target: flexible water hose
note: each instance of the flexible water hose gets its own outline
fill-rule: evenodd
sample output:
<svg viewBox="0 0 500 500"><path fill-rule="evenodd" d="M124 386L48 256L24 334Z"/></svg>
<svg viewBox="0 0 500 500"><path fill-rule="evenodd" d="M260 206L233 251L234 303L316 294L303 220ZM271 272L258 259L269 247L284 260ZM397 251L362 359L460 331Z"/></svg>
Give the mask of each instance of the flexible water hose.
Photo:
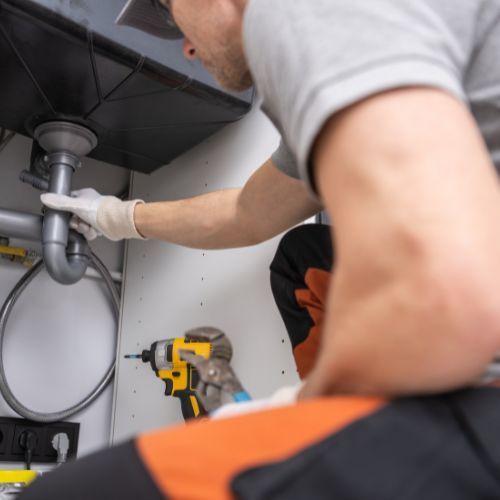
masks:
<svg viewBox="0 0 500 500"><path fill-rule="evenodd" d="M42 260L27 272L16 285L7 298L0 312L0 391L7 403L16 413L29 420L45 423L49 423L64 420L80 412L94 402L102 393L113 378L116 362L115 358L104 376L90 394L78 403L68 409L52 413L42 413L31 410L22 404L15 396L9 386L4 369L3 348L5 332L8 320L14 306L21 295L27 287L45 266ZM115 316L118 322L120 302L120 295L108 270L96 255L91 253L90 265L101 275L112 298L112 303Z"/></svg>

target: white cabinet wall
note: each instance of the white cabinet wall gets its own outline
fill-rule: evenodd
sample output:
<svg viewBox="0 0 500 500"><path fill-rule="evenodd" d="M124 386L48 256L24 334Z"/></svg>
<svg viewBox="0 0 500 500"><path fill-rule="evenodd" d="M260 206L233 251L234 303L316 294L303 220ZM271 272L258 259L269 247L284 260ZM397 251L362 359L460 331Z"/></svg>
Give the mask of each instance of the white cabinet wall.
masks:
<svg viewBox="0 0 500 500"><path fill-rule="evenodd" d="M287 335L271 294L269 279L269 266L278 245L279 237L265 244L245 249L217 251L192 250L156 241L134 241L129 243L125 270L123 319L120 339L113 420L113 442L119 442L137 433L182 422L179 401L164 396L165 385L156 378L149 365L124 359L124 354L139 352L157 340L181 336L189 329L200 326L215 326L226 332L232 341L234 350L233 367L247 389L255 398L267 396L282 385L293 384L298 380ZM166 167L150 176L133 174L133 196L148 201L175 200L221 189L242 186L249 177L272 153L278 145L280 136L260 111L255 110L240 122L230 126Z"/></svg>

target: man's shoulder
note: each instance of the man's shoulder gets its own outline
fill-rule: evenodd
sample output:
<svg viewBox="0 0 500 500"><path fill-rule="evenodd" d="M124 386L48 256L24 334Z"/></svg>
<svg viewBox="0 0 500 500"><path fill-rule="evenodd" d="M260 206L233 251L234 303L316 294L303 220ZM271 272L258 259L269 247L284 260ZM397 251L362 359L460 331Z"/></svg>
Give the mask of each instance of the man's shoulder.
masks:
<svg viewBox="0 0 500 500"><path fill-rule="evenodd" d="M263 103L262 108L282 133L292 152L302 179L310 183L308 164L313 144L324 125L330 117L356 103L397 88L418 86L441 89L463 100L467 100L467 90L464 86L465 78L470 72L471 57L478 53L476 49L481 44L480 33L489 33L488 25L500 15L500 0L370 0L250 0L244 21L244 41L248 63ZM473 74L484 73L484 68L476 65Z"/></svg>

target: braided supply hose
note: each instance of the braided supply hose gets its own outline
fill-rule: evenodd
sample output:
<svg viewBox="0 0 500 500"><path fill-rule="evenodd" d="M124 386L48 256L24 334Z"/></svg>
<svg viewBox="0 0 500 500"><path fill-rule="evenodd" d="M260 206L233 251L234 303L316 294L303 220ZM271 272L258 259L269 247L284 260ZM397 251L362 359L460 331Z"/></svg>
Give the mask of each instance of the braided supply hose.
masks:
<svg viewBox="0 0 500 500"><path fill-rule="evenodd" d="M68 409L51 413L42 413L29 409L20 402L13 393L8 383L5 372L3 354L3 349L6 326L10 315L17 301L27 287L40 273L46 267L41 260L27 272L16 285L7 298L0 311L0 392L8 404L16 413L29 420L45 423L50 423L64 420L80 412L89 406L101 395L113 378L116 364L115 358L103 377L92 391L82 400ZM103 263L95 254L91 253L89 263L102 277L111 296L114 314L118 324L120 302L120 295L114 283L111 275Z"/></svg>

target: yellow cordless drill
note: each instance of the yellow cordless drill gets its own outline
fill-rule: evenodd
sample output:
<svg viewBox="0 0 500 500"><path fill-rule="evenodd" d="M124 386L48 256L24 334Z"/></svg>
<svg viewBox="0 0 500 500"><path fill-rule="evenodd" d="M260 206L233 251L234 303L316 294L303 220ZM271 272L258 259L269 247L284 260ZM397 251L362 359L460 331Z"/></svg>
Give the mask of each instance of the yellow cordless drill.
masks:
<svg viewBox="0 0 500 500"><path fill-rule="evenodd" d="M140 359L145 363L149 363L155 374L165 382L166 386L165 395L180 398L182 413L185 420L187 420L206 415L206 411L200 403L196 393L196 388L199 382L199 375L197 370L180 356L179 351L188 352L209 360L211 354L212 346L211 342L203 342L181 338L176 338L154 342L148 350L144 350L141 354L125 355L126 359Z"/></svg>

